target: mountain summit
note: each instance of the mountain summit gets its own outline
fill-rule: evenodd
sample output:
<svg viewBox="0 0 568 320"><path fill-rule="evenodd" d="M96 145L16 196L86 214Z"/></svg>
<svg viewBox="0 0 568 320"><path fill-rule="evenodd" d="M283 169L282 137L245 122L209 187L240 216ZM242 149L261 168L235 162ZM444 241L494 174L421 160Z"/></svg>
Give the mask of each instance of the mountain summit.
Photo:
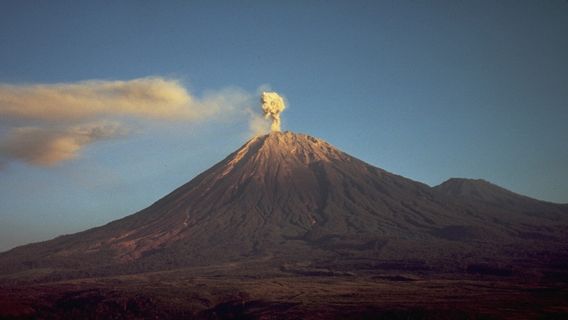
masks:
<svg viewBox="0 0 568 320"><path fill-rule="evenodd" d="M485 180L481 179L452 178L434 188L441 192L451 196L473 199L481 201L499 203L505 203L507 202L512 203L520 201L533 200L529 198L512 192L508 190L493 184Z"/></svg>
<svg viewBox="0 0 568 320"><path fill-rule="evenodd" d="M509 260L520 252L533 251L548 252L565 243L567 208L530 199L538 212L526 212L517 207L494 202L494 198L512 193L483 181L466 188L463 183L451 181L434 188L375 167L342 152L325 141L306 135L289 132L272 132L248 141L234 153L144 210L103 226L44 242L19 247L0 255L0 267L6 274L29 269L51 269L93 274L126 273L240 262L257 259L274 261L274 266L279 268L284 264L323 265L346 270L391 261L413 268L462 268L464 264L480 260ZM522 204L522 199L508 196L507 201Z"/></svg>

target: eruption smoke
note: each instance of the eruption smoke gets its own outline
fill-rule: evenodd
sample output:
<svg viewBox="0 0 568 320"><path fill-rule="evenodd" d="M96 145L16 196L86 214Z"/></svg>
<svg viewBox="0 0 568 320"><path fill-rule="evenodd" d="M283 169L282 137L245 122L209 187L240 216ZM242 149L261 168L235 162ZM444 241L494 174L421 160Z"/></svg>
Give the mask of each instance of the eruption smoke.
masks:
<svg viewBox="0 0 568 320"><path fill-rule="evenodd" d="M281 125L280 114L285 108L285 106L283 98L275 92L261 92L261 98L262 108L266 119L272 118L271 131L281 131Z"/></svg>
<svg viewBox="0 0 568 320"><path fill-rule="evenodd" d="M12 84L0 82L0 171L7 162L18 161L33 165L48 167L79 157L84 149L99 141L116 139L124 137L134 130L128 130L134 121L138 125L149 125L151 121L184 121L195 123L231 118L237 115L243 116L251 103L252 95L237 88L227 88L208 92L201 98L194 95L179 80L156 76L124 80L90 80L75 82L44 84ZM250 118L251 125L258 126L257 118Z"/></svg>

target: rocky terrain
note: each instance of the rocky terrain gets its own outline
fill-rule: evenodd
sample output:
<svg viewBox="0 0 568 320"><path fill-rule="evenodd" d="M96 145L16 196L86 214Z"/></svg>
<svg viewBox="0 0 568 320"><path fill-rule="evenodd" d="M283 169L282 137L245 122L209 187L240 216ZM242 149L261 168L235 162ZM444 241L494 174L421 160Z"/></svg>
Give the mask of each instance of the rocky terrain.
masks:
<svg viewBox="0 0 568 320"><path fill-rule="evenodd" d="M568 206L544 202L519 195L485 181L454 178L434 187L387 172L344 153L320 139L290 132L274 132L252 139L225 159L142 211L97 228L39 243L22 246L0 254L0 315L27 318L104 318L115 314L121 318L306 318L321 319L354 317L427 318L491 317L504 318L508 315L547 316L564 315L568 312L566 295L568 262Z"/></svg>

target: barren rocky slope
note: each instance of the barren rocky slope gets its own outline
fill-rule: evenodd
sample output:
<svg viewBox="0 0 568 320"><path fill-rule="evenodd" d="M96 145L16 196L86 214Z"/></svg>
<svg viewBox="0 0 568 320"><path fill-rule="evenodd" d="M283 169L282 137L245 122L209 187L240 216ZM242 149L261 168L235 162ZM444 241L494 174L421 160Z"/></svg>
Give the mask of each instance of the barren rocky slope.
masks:
<svg viewBox="0 0 568 320"><path fill-rule="evenodd" d="M523 268L557 263L567 247L568 208L564 205L551 204L521 196L483 181L452 179L434 188L379 169L340 151L324 141L302 134L274 132L268 135L253 138L225 159L144 210L106 225L82 232L16 248L0 255L0 273L11 278L27 273L66 278L165 270L183 267L238 262L254 259L273 262L274 267L302 271L332 269L342 272L386 266L405 269L462 270L481 265L489 265L493 268Z"/></svg>

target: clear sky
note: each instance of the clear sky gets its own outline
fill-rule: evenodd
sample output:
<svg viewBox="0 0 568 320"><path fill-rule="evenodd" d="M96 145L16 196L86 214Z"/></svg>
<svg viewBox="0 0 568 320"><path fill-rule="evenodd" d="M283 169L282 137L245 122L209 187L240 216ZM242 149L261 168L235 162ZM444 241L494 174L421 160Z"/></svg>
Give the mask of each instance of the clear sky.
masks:
<svg viewBox="0 0 568 320"><path fill-rule="evenodd" d="M289 107L283 114L283 129L314 135L375 166L434 186L451 177L483 178L521 194L553 202L568 203L568 2L560 0L506 1L101 1L1 1L0 10L0 250L100 225L144 208L235 150L250 137L251 109L261 112L255 100L260 89L269 87L285 96Z"/></svg>

